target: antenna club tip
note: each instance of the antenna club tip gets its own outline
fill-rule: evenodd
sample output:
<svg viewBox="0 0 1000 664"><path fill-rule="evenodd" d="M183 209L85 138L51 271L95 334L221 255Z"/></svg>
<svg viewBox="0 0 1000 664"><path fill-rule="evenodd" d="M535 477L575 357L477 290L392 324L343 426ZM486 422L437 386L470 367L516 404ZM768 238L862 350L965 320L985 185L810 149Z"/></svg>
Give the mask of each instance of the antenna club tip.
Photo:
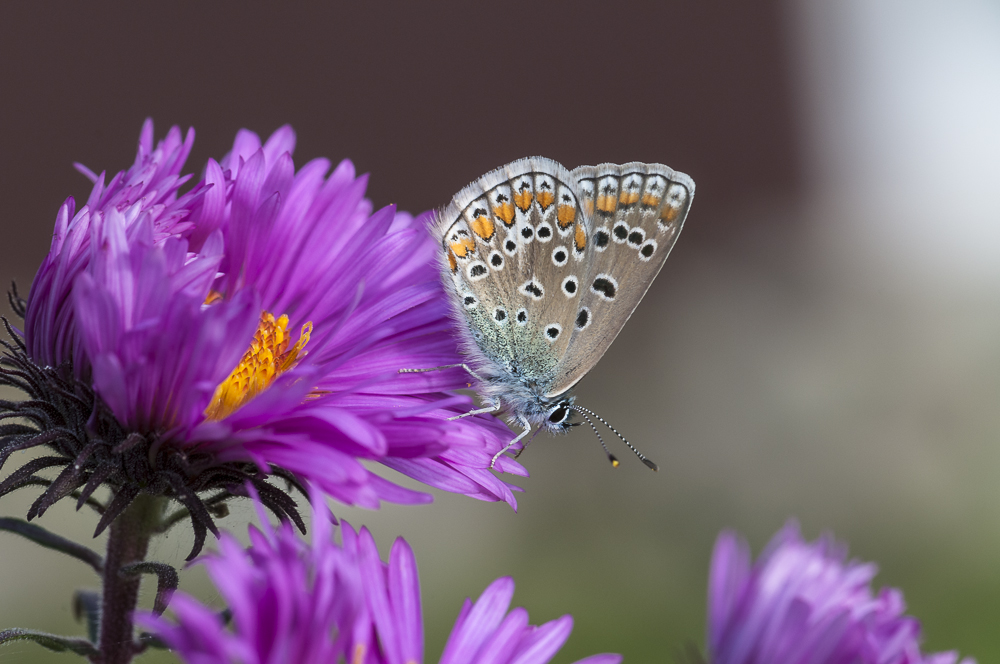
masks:
<svg viewBox="0 0 1000 664"><path fill-rule="evenodd" d="M609 455L609 459L613 467L617 468L620 464L619 460L612 455Z"/></svg>
<svg viewBox="0 0 1000 664"><path fill-rule="evenodd" d="M655 463L648 459L643 458L645 459L642 459L643 463L652 470L658 472L658 467Z"/></svg>

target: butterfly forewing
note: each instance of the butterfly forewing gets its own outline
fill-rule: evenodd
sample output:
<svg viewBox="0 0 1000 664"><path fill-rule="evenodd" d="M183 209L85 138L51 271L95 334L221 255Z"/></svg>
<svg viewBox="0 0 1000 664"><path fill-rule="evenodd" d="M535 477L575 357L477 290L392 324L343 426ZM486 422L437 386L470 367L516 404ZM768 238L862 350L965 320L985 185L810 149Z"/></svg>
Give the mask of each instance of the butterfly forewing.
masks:
<svg viewBox="0 0 1000 664"><path fill-rule="evenodd" d="M501 370L547 389L554 378L559 359L567 354L587 268L585 249L589 230L579 203L580 198L570 172L553 160L535 158L519 160L482 177L457 195L439 217L437 227L452 287L478 347Z"/></svg>
<svg viewBox="0 0 1000 664"><path fill-rule="evenodd" d="M589 221L583 262L586 266L579 288L581 295L577 305L570 342L556 369L556 374L546 396L552 398L567 391L585 375L612 343L662 267L680 232L694 193L694 182L687 176L662 165L634 162L625 165L603 164L596 167L578 167L571 175Z"/></svg>

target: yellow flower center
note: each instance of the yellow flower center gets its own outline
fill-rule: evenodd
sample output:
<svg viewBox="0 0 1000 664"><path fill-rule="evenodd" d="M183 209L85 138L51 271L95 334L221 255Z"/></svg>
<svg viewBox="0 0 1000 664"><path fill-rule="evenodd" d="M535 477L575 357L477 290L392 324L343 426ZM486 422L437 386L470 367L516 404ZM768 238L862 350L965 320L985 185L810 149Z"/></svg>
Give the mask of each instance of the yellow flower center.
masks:
<svg viewBox="0 0 1000 664"><path fill-rule="evenodd" d="M289 349L290 337L287 332L288 318L285 314L276 320L272 314L266 311L261 314L260 321L252 343L232 373L217 388L205 413L207 419L220 420L230 415L268 387L279 375L295 366L300 357L304 355L303 349L309 340L313 323L308 322L302 326L298 341Z"/></svg>

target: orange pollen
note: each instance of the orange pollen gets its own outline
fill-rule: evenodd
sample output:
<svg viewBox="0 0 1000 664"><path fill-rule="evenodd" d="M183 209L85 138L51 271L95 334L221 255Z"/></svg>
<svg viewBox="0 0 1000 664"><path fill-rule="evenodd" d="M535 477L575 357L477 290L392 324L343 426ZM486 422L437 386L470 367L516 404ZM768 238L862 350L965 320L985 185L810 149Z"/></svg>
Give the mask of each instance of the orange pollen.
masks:
<svg viewBox="0 0 1000 664"><path fill-rule="evenodd" d="M288 318L285 314L276 320L272 314L265 311L261 316L253 341L235 369L217 388L205 413L207 419L220 420L230 415L270 386L279 375L295 366L305 353L303 349L308 342L312 331L312 323L308 322L302 326L298 341L289 348L290 337L287 331Z"/></svg>
<svg viewBox="0 0 1000 664"><path fill-rule="evenodd" d="M224 296L219 292L214 290L210 290L208 294L204 303L206 305L211 305L224 299Z"/></svg>

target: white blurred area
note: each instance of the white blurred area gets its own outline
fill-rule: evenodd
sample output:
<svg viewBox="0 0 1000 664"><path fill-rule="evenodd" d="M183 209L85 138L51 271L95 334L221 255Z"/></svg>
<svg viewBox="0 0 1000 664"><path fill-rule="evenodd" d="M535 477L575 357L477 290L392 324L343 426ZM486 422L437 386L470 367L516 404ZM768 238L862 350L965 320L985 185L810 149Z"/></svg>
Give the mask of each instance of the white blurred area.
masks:
<svg viewBox="0 0 1000 664"><path fill-rule="evenodd" d="M916 296L928 287L946 290L1000 290L1000 4L994 0L840 0L833 2L799 0L792 5L796 76L800 85L809 182L818 212L818 233L834 261L858 262L867 277L869 267Z"/></svg>

